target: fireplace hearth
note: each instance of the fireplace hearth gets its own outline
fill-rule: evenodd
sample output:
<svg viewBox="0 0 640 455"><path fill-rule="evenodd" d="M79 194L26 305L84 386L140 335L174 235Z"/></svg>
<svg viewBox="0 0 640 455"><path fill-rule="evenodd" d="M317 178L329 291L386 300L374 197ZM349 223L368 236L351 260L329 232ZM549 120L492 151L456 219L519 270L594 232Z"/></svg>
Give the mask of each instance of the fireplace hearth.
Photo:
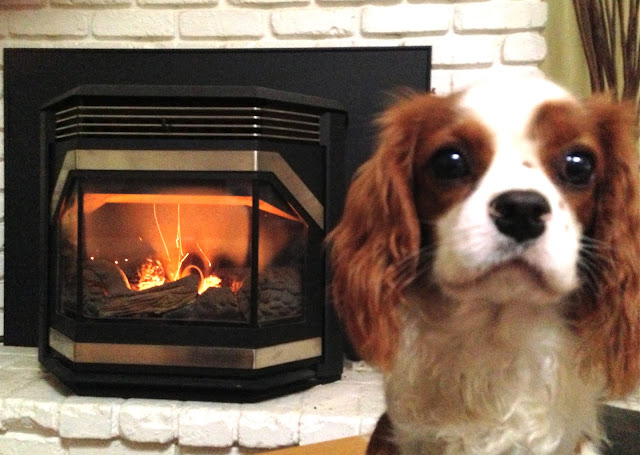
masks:
<svg viewBox="0 0 640 455"><path fill-rule="evenodd" d="M148 389L166 385L224 390L251 399L341 377L341 362L323 357L323 346L340 338L336 328L327 325L323 243L325 228L327 161L343 152L347 114L339 103L316 97L258 87L226 86L108 86L81 86L51 101L42 112L44 147L51 157L50 185L50 270L48 296L46 346L41 355L43 364L80 393L115 387L125 390L144 382Z"/></svg>

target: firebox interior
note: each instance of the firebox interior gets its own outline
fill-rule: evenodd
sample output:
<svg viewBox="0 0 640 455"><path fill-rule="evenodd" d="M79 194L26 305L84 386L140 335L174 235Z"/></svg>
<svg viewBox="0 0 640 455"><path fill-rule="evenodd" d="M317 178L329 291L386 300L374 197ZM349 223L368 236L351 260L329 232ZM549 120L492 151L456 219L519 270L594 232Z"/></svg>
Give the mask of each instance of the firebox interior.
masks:
<svg viewBox="0 0 640 455"><path fill-rule="evenodd" d="M187 320L201 320L259 325L304 317L302 278L306 260L309 224L283 196L268 182L253 183L243 178L182 183L144 179L106 179L101 176L84 176L68 186L56 216L58 247L58 312L88 318L157 318ZM257 294L252 296L254 267L256 272ZM254 297L258 308L254 315L251 310ZM252 235L254 225L258 225L256 240Z"/></svg>

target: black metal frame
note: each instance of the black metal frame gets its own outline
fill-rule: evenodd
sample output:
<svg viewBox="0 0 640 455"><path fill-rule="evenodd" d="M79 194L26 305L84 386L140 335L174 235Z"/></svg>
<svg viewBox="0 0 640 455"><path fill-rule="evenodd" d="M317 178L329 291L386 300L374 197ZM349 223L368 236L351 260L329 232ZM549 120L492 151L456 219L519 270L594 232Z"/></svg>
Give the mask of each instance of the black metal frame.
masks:
<svg viewBox="0 0 640 455"><path fill-rule="evenodd" d="M296 388L339 379L342 369L340 332L325 294L324 226L318 226L274 175L268 172L150 171L123 170L111 171L73 170L66 177L65 188L79 181L81 195L83 182L93 178L136 181L142 179L189 182L226 179L250 180L255 190L258 182L267 182L286 198L307 221L309 228L306 275L303 279L305 318L264 325L237 325L207 321L176 321L160 319L85 319L78 310L73 317L57 312L57 286L47 286L48 296L41 311L39 356L42 363L79 393L129 395L143 392L157 396L167 388L193 392L203 389L240 401L273 396ZM205 150L211 156L218 150L232 151L261 150L278 153L296 173L308 174L303 181L321 202L325 203L329 168L343 152L346 116L336 103L306 107L319 115L322 132L319 141L313 144L284 139L210 139L197 137L133 138L126 135L118 136L82 135L61 139L55 135L55 113L71 99L78 105L92 104L94 97L137 97L143 100L155 100L171 96L199 102L208 99L217 102L219 89L203 87L129 86L117 87L89 86L74 90L45 107L42 117L42 153L49 165L47 189L50 200L67 154L71 150L154 150L160 155L164 150ZM142 345L223 347L255 349L316 337L322 339L323 347L321 356L258 369L81 363L71 360L50 345L49 337L51 328L75 343L108 343ZM257 258L258 234L257 191L253 191L252 258ZM252 312L257 313L257 263L252 263ZM288 103L288 93L269 93L269 99L260 99L259 103ZM57 283L57 268L49 266L47 282ZM55 241L50 241L50 251L46 261L49 265L55 257ZM237 90L240 96L249 96L257 90ZM83 231L79 216L78 232L81 237ZM55 233L49 232L46 237L54 240ZM134 385L145 385L141 390L134 390ZM81 197L78 209L82 214Z"/></svg>

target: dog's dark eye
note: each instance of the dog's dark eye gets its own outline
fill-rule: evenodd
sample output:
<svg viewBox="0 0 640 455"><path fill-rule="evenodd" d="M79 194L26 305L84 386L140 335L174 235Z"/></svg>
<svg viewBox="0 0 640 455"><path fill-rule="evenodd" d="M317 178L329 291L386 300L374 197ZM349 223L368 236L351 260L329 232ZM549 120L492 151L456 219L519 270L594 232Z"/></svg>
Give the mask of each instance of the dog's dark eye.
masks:
<svg viewBox="0 0 640 455"><path fill-rule="evenodd" d="M429 161L428 166L436 179L447 181L460 180L470 175L470 169L466 154L460 147L452 146L446 146L437 150Z"/></svg>
<svg viewBox="0 0 640 455"><path fill-rule="evenodd" d="M560 176L563 181L571 185L580 187L588 185L592 181L595 171L595 157L592 151L585 146L577 145L569 148L565 153L561 165Z"/></svg>

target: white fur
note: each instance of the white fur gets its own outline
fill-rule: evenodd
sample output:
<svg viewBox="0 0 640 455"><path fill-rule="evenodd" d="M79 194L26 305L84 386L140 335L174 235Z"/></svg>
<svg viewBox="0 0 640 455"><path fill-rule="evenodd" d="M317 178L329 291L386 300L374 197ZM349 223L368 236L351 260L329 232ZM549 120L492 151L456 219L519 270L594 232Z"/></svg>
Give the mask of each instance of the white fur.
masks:
<svg viewBox="0 0 640 455"><path fill-rule="evenodd" d="M577 368L578 342L566 327L560 313L564 299L578 285L577 265L582 227L561 194L543 170L536 154L536 147L526 135L526 127L534 110L542 101L556 99L572 100L566 92L546 80L529 80L523 85L506 85L493 81L470 89L462 99L462 107L473 113L493 134L496 151L490 167L470 196L436 220L436 247L431 280L415 284L408 292L409 305L403 305L403 340L391 373L386 378L388 410L402 455L573 455L576 447L584 438L599 441L596 411L602 385L600 378L585 377ZM545 197L551 207L545 231L539 238L520 244L498 231L489 215L489 202L498 194L513 189L537 191Z"/></svg>

